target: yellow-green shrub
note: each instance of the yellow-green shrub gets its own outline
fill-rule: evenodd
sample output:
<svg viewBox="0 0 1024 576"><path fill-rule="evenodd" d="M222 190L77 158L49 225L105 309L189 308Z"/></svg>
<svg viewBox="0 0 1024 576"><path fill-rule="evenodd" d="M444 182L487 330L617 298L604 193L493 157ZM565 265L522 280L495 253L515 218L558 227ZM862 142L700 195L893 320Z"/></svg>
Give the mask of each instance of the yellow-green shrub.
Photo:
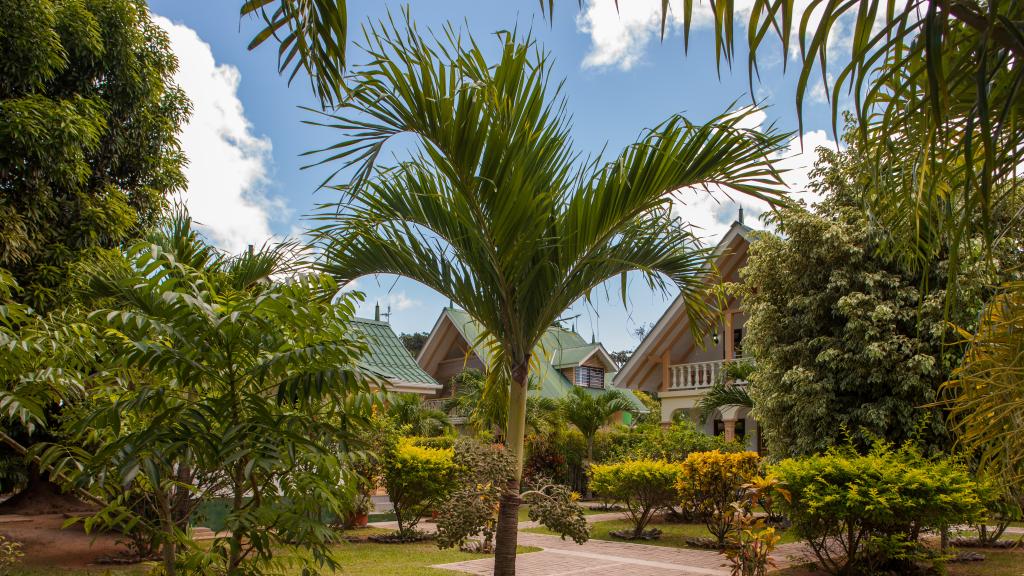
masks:
<svg viewBox="0 0 1024 576"><path fill-rule="evenodd" d="M792 496L791 502L781 502L797 534L807 540L822 566L831 574L876 573L882 570L892 570L898 573L911 566L921 552L917 539L922 532L978 521L984 509L976 484L963 466L947 458L929 459L910 446L895 450L887 443L878 443L867 455L858 454L852 447L834 448L822 455L781 461L771 469L786 485Z"/></svg>
<svg viewBox="0 0 1024 576"><path fill-rule="evenodd" d="M640 537L651 518L655 513L672 505L677 497L676 486L681 470L680 463L672 463L662 460L638 460L609 464L592 466L590 470L591 488L603 497L623 503L626 507L634 525L633 538Z"/></svg>
<svg viewBox="0 0 1024 576"><path fill-rule="evenodd" d="M727 535L732 528L733 503L742 500L744 492L743 485L757 474L759 458L755 452L724 453L714 449L714 451L691 453L681 464L682 472L677 483L678 494L684 506L703 519L708 529L716 538L720 547L725 547Z"/></svg>
<svg viewBox="0 0 1024 576"><path fill-rule="evenodd" d="M413 529L419 520L445 499L455 486L455 466L453 462L454 449L427 448L415 445L407 439L403 439L391 453L387 455L384 474L384 483L392 502L400 533L404 534Z"/></svg>

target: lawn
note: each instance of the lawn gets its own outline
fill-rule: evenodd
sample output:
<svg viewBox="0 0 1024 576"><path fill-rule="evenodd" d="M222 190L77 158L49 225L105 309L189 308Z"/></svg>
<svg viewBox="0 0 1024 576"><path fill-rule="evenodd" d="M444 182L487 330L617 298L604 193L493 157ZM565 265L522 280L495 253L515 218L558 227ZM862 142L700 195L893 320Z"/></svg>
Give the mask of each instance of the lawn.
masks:
<svg viewBox="0 0 1024 576"><path fill-rule="evenodd" d="M662 523L651 523L648 528L657 528L663 531L661 538L656 540L638 540L637 543L668 547L685 548L689 547L683 539L690 537L712 537L706 527L702 524ZM610 535L610 531L632 530L632 523L627 520L607 520L590 524L591 532L591 537L595 539L621 541L621 540ZM797 541L795 534L783 532L780 544ZM548 534L554 534L545 528L533 528L526 531Z"/></svg>
<svg viewBox="0 0 1024 576"><path fill-rule="evenodd" d="M1024 562L1024 549L1005 550L983 549L975 549L970 550L980 552L987 558L983 561L977 562L947 563L943 573L947 576L1021 576L1024 572L1021 567ZM800 566L772 572L772 576L823 576L827 573L808 566Z"/></svg>
<svg viewBox="0 0 1024 576"><path fill-rule="evenodd" d="M335 557L344 568L330 574L341 575L412 576L449 576L460 573L451 571L427 568L432 565L485 558L490 556L462 552L455 550L439 550L434 542L407 544L348 543L335 546ZM147 572L144 566L127 567L105 567L90 569L64 570L59 573L65 576L142 576ZM54 574L53 568L34 568L30 569L15 569L9 576L48 576ZM520 546L519 553L536 552L539 548ZM291 572L298 576L300 570L296 569Z"/></svg>

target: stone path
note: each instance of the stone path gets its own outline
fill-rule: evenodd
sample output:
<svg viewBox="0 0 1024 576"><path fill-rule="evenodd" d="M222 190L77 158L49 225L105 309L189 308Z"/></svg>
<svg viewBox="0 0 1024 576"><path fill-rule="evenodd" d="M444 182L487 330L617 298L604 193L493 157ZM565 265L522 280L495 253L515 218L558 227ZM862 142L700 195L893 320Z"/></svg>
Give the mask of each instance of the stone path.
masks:
<svg viewBox="0 0 1024 576"><path fill-rule="evenodd" d="M540 552L518 555L516 570L518 576L620 576L624 573L652 576L729 576L730 570L724 566L725 560L718 552L592 539L582 545L550 535L520 532L518 539L519 545L543 548ZM433 567L484 576L493 574L493 557L474 560L438 565ZM778 566L782 567L806 559L808 553L802 544L788 544L779 547L774 555ZM588 516L589 521L598 521L623 517L621 512ZM519 524L521 530L535 525L535 523L525 522Z"/></svg>

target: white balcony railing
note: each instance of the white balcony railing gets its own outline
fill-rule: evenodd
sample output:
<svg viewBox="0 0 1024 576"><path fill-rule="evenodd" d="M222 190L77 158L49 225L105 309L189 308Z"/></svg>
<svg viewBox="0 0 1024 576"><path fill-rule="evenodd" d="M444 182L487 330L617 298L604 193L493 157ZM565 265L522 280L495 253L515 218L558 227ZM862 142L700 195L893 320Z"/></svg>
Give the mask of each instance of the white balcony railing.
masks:
<svg viewBox="0 0 1024 576"><path fill-rule="evenodd" d="M710 388L716 383L720 381L722 371L727 363L738 361L738 360L719 360L673 365L669 367L670 375L669 390L698 390ZM750 362L749 357L746 361Z"/></svg>

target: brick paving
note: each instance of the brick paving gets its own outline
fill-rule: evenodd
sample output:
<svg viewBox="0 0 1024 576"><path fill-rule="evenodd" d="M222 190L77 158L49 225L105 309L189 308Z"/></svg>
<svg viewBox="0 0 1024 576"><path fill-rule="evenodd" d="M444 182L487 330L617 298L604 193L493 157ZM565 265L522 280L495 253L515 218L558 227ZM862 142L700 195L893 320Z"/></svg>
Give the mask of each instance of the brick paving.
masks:
<svg viewBox="0 0 1024 576"><path fill-rule="evenodd" d="M623 542L592 539L582 545L551 535L521 532L518 541L520 545L543 548L540 552L518 555L517 560L517 575L525 576L618 576L624 573L653 576L727 576L730 572L724 565L724 557L713 551L665 547ZM493 557L474 560L438 565L434 567L484 576L493 574ZM806 560L808 553L802 544L788 544L779 547L773 556L779 567ZM520 523L521 529L528 523Z"/></svg>

